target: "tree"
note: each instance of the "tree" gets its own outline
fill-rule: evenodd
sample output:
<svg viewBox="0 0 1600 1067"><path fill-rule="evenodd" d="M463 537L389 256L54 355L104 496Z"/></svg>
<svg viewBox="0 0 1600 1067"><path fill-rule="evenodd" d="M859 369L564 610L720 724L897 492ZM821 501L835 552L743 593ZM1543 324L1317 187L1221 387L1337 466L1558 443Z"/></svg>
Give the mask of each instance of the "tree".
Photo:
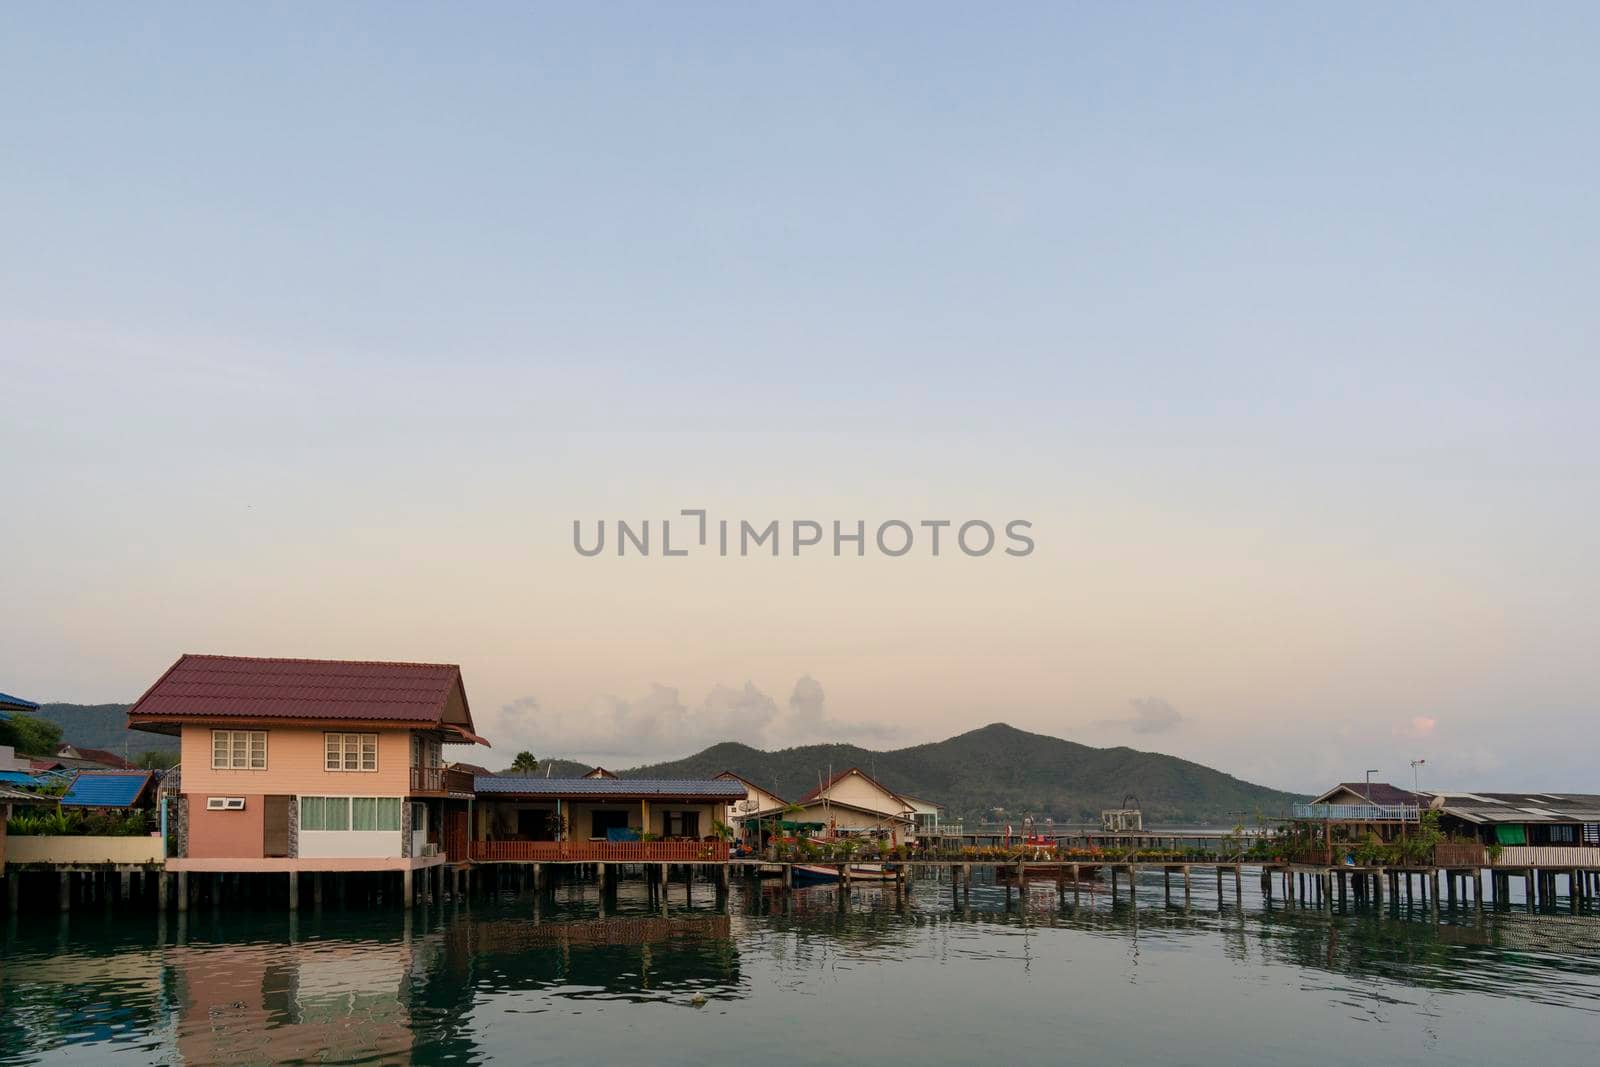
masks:
<svg viewBox="0 0 1600 1067"><path fill-rule="evenodd" d="M530 752L525 750L518 753L511 766L511 770L530 774L536 771L538 767L538 759Z"/></svg>
<svg viewBox="0 0 1600 1067"><path fill-rule="evenodd" d="M135 761L137 766L143 769L168 769L178 764L180 759L179 753L175 751L161 750L143 752Z"/></svg>
<svg viewBox="0 0 1600 1067"><path fill-rule="evenodd" d="M23 713L11 715L8 720L0 721L0 745L11 745L19 755L46 757L54 754L61 741L62 728L54 722Z"/></svg>

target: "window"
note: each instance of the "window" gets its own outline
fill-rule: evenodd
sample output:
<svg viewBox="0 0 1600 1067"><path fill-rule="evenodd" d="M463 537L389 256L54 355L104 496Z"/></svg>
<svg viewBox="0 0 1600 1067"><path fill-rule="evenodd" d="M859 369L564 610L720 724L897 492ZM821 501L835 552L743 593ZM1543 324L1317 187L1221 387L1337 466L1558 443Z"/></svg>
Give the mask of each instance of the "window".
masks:
<svg viewBox="0 0 1600 1067"><path fill-rule="evenodd" d="M1549 839L1552 844L1576 844L1578 827L1570 825L1554 825L1549 828Z"/></svg>
<svg viewBox="0 0 1600 1067"><path fill-rule="evenodd" d="M361 831L369 830L378 831L399 831L401 827L401 802L399 798L372 798L356 797L351 799L351 829Z"/></svg>
<svg viewBox="0 0 1600 1067"><path fill-rule="evenodd" d="M300 799L300 829L310 831L345 830L349 824L349 797L321 797L307 796Z"/></svg>
<svg viewBox="0 0 1600 1067"><path fill-rule="evenodd" d="M245 807L245 799L241 797L207 797L206 810L211 811L242 811Z"/></svg>
<svg viewBox="0 0 1600 1067"><path fill-rule="evenodd" d="M300 798L300 829L307 831L399 831L401 827L401 799L393 797L325 797L308 796Z"/></svg>
<svg viewBox="0 0 1600 1067"><path fill-rule="evenodd" d="M629 812L625 810L597 810L592 813L591 834L591 839L605 839L610 829L626 829L628 825Z"/></svg>
<svg viewBox="0 0 1600 1067"><path fill-rule="evenodd" d="M326 733L325 738L325 769L329 771L377 771L377 733Z"/></svg>
<svg viewBox="0 0 1600 1067"><path fill-rule="evenodd" d="M214 770L232 769L266 770L266 731L244 731L212 730L213 749L212 766Z"/></svg>
<svg viewBox="0 0 1600 1067"><path fill-rule="evenodd" d="M692 811L686 812L667 812L665 818L666 837L697 837L699 833L699 813Z"/></svg>
<svg viewBox="0 0 1600 1067"><path fill-rule="evenodd" d="M438 767L443 765L441 743L436 739L414 732L411 736L411 767L416 768L425 768Z"/></svg>

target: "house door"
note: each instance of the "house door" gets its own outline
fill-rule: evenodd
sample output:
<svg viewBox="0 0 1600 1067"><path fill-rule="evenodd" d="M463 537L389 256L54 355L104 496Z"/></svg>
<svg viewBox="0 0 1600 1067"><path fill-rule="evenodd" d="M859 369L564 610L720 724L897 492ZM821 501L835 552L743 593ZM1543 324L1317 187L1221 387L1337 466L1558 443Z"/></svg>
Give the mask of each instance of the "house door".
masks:
<svg viewBox="0 0 1600 1067"><path fill-rule="evenodd" d="M467 813L463 810L453 810L446 813L443 840L443 849L449 861L455 863L463 862L468 859L468 834Z"/></svg>
<svg viewBox="0 0 1600 1067"><path fill-rule="evenodd" d="M289 857L289 807L292 797L277 795L264 796L263 803L264 834L263 845L263 857Z"/></svg>

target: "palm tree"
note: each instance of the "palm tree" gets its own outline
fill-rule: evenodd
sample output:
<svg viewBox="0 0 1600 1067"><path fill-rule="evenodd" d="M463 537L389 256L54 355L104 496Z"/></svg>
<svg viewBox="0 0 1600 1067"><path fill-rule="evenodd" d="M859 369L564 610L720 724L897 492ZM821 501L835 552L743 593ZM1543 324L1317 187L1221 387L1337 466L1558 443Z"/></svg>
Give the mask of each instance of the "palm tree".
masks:
<svg viewBox="0 0 1600 1067"><path fill-rule="evenodd" d="M530 774L536 771L538 766L538 759L530 752L525 750L518 753L511 766L511 770Z"/></svg>

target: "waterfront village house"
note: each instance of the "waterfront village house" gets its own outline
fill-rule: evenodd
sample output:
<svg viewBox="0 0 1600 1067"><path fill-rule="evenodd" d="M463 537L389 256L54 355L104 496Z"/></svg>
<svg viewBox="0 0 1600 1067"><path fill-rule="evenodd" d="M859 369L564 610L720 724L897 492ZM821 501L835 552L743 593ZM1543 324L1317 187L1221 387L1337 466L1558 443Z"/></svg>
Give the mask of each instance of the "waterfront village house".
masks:
<svg viewBox="0 0 1600 1067"><path fill-rule="evenodd" d="M790 806L789 802L772 791L763 788L731 771L725 771L716 776L718 780L738 783L746 791L743 797L728 804L723 818L728 825L736 829L741 837L760 847L765 847L765 831L761 824L764 820L781 819L784 813Z"/></svg>
<svg viewBox="0 0 1600 1067"><path fill-rule="evenodd" d="M745 797L745 786L737 781L592 778L557 779L503 774L477 778L474 857L492 861L590 860L625 860L636 858L708 859L725 857L727 848L716 839L715 823L722 818L728 804ZM678 843L678 849L640 846ZM715 845L713 857L702 845ZM658 841L646 842L641 839L647 833Z"/></svg>
<svg viewBox="0 0 1600 1067"><path fill-rule="evenodd" d="M1600 794L1424 792L1426 805L1440 813L1440 829L1454 840L1500 846L1495 867L1588 868L1600 866Z"/></svg>
<svg viewBox="0 0 1600 1067"><path fill-rule="evenodd" d="M915 808L906 800L857 768L851 768L838 774L804 796L797 802L804 812L793 817L797 821L823 824L825 836L870 834L904 840L913 829Z"/></svg>
<svg viewBox="0 0 1600 1067"><path fill-rule="evenodd" d="M410 871L442 864L449 844L464 850L472 778L444 768L443 743L488 743L476 735L459 668L454 665L184 655L128 710L129 727L179 737L181 752L175 810L177 849L166 868L179 872Z"/></svg>
<svg viewBox="0 0 1600 1067"><path fill-rule="evenodd" d="M1346 827L1358 827L1362 838L1370 831L1383 841L1392 841L1417 825L1420 808L1426 804L1426 798L1385 782L1342 782L1314 799L1307 805L1297 805L1292 813L1297 820L1308 822L1324 822Z"/></svg>
<svg viewBox="0 0 1600 1067"><path fill-rule="evenodd" d="M897 794L910 808L914 823L913 830L920 837L938 837L941 833L941 816L944 809L941 805L907 794Z"/></svg>
<svg viewBox="0 0 1600 1067"><path fill-rule="evenodd" d="M1436 852L1436 861L1444 865L1489 865L1488 846L1499 846L1492 866L1520 868L1600 867L1600 796L1585 794L1531 793L1411 792L1385 783L1341 783L1307 804L1293 806L1293 819L1309 828L1315 843L1330 833L1335 841L1358 841L1370 833L1389 843L1416 831L1421 811L1432 810L1439 814L1439 830L1447 837Z"/></svg>
<svg viewBox="0 0 1600 1067"><path fill-rule="evenodd" d="M581 777L588 779L617 779L618 775L602 767L596 766Z"/></svg>

